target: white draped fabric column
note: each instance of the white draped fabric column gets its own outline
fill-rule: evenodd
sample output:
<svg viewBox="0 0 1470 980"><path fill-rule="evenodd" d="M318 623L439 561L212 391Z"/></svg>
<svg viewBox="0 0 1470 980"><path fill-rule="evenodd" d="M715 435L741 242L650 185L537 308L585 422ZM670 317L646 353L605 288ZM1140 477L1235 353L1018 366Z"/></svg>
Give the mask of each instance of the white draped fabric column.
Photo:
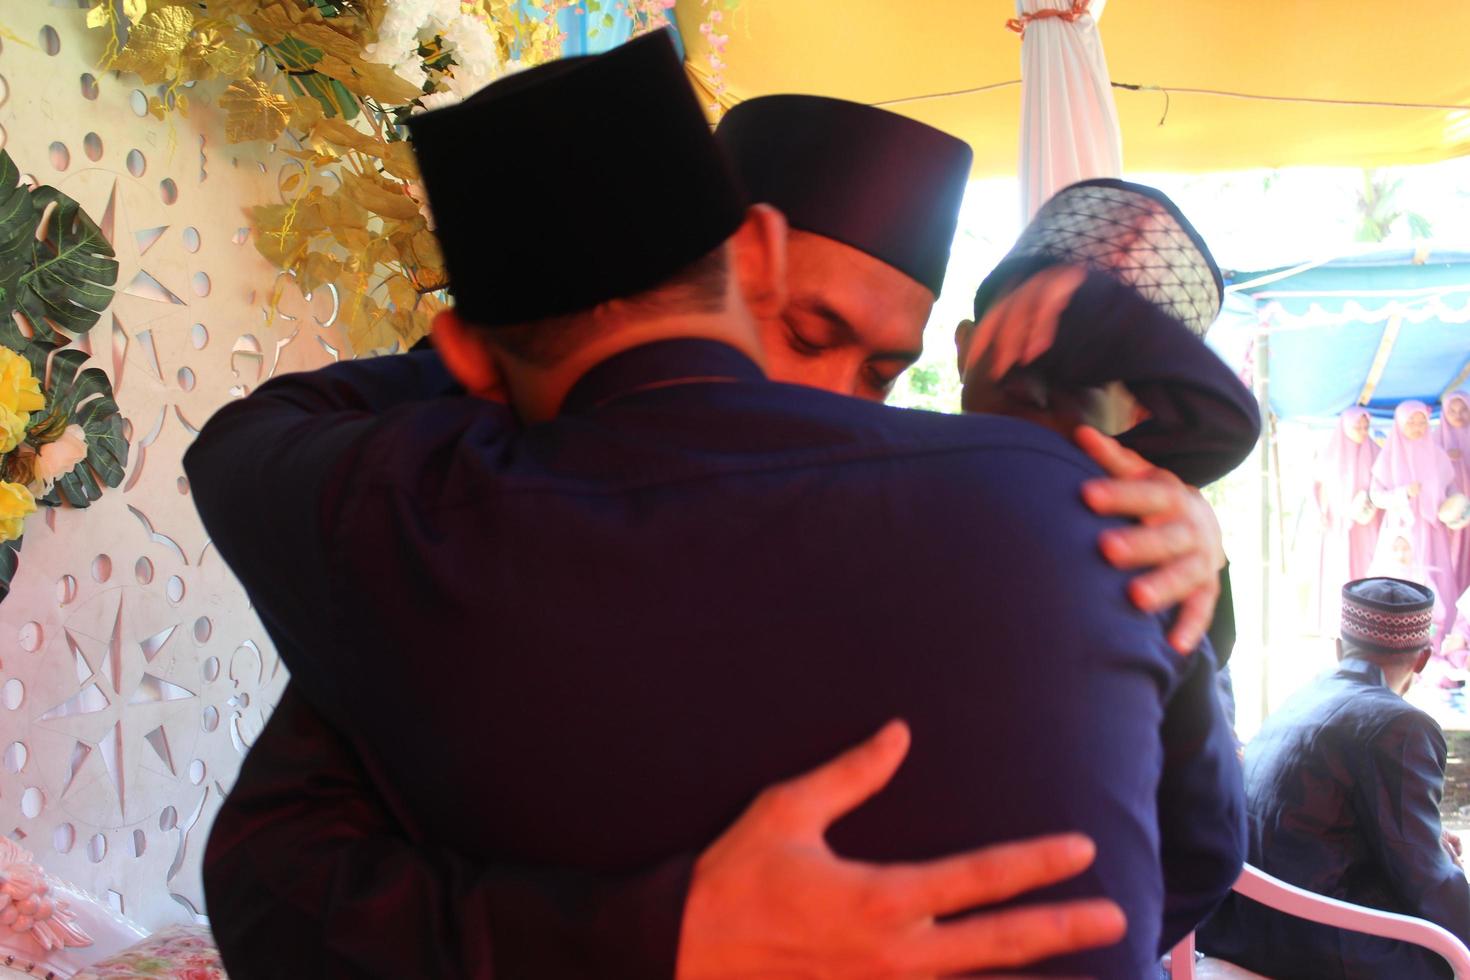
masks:
<svg viewBox="0 0 1470 980"><path fill-rule="evenodd" d="M1029 220L1055 191L1080 179L1122 176L1121 135L1109 75L1097 22L1107 0L1094 0L1089 4L1072 0L1016 0L1017 20L1025 25L1022 46L1022 115L1019 169L1025 220ZM1050 10L1071 14L1085 10L1073 20L1039 13Z"/></svg>

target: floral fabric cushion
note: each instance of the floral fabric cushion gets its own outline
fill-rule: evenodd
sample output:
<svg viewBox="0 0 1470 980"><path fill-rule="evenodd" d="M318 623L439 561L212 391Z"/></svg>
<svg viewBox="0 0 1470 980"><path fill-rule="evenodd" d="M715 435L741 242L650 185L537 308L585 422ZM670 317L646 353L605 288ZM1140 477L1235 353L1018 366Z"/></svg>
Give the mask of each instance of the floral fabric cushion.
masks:
<svg viewBox="0 0 1470 980"><path fill-rule="evenodd" d="M123 978L159 978L163 980L228 980L208 927L179 925L160 930L146 939L87 968L75 975L74 980L119 980Z"/></svg>

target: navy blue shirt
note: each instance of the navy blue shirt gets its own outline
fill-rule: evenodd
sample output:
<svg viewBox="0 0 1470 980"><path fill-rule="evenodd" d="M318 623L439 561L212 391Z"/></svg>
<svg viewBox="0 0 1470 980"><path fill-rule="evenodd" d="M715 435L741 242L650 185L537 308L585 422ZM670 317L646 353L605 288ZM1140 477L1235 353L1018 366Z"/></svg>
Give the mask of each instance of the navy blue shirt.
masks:
<svg viewBox="0 0 1470 980"><path fill-rule="evenodd" d="M453 395L434 354L421 353L280 378L216 414L186 458L186 469L213 542L245 585L304 696L351 739L411 836L486 862L627 873L706 846L763 787L825 761L896 715L911 721L915 748L888 790L832 829L840 853L875 860L922 859L1001 840L1074 829L1091 834L1100 847L1093 870L1038 897L1108 894L1124 907L1132 927L1122 945L1049 963L1040 973L1145 977L1158 952L1206 914L1234 882L1243 852L1240 773L1213 695L1210 654L1181 658L1166 645L1162 620L1138 613L1125 598L1126 576L1104 563L1095 542L1107 523L1083 508L1078 488L1097 468L1059 436L1020 421L903 411L768 380L734 349L703 341L672 341L629 351L591 370L554 421L516 429L496 405Z"/></svg>
<svg viewBox="0 0 1470 980"><path fill-rule="evenodd" d="M1250 863L1268 873L1315 893L1374 908L1430 920L1470 943L1470 883L1441 845L1440 803L1448 748L1437 722L1387 687L1382 669L1368 660L1352 658L1295 694L1267 720L1245 751ZM1453 971L1440 956L1422 947L1309 922L1232 894L1198 934L1202 950L1283 980L1429 980L1451 977Z"/></svg>

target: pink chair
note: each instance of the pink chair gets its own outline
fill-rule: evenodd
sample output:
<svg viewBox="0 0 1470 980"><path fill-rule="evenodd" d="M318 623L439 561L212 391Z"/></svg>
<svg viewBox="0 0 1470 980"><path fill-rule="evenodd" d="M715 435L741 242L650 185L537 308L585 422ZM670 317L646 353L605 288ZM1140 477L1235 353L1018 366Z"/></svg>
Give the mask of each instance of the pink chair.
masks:
<svg viewBox="0 0 1470 980"><path fill-rule="evenodd" d="M1443 957L1452 967L1456 980L1470 980L1470 949L1448 930L1422 919L1366 908L1316 894L1290 884L1247 865L1233 888L1235 892L1269 907L1306 920L1353 931L1407 942L1427 948ZM1170 956L1171 980L1207 980L1211 977L1253 978L1260 976L1221 961L1205 960L1196 970L1194 937L1193 933L1175 947Z"/></svg>

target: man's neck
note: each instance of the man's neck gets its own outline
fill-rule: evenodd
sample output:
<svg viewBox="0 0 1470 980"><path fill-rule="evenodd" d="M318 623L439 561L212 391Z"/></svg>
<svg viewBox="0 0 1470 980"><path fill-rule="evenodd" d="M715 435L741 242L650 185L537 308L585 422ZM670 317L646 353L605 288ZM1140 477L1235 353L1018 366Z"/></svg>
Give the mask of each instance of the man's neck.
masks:
<svg viewBox="0 0 1470 980"><path fill-rule="evenodd" d="M1402 697L1406 694L1411 685L1413 671L1395 671L1385 670L1384 674L1386 686L1394 693Z"/></svg>
<svg viewBox="0 0 1470 980"><path fill-rule="evenodd" d="M625 351L666 340L695 339L724 343L744 353L764 369L764 352L757 340L755 323L747 316L719 313L632 320L612 325L580 346L575 352L549 368L538 368L511 359L500 364L509 393L509 402L525 422L545 421L558 414L568 392L593 367Z"/></svg>
<svg viewBox="0 0 1470 980"><path fill-rule="evenodd" d="M1392 692L1402 697L1406 694L1410 686L1414 672L1411 665L1406 666L1383 662L1368 656L1356 655L1344 659L1375 667L1381 671L1384 681L1384 686Z"/></svg>

